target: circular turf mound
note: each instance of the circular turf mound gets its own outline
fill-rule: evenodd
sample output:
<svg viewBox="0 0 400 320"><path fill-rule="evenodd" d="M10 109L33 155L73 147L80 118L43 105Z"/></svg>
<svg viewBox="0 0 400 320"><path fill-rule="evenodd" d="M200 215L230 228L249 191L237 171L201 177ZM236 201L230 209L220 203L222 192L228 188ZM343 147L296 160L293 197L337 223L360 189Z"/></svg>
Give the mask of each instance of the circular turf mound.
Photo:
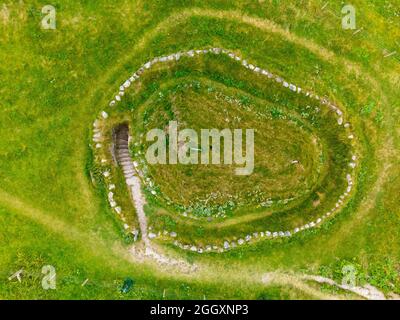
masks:
<svg viewBox="0 0 400 320"><path fill-rule="evenodd" d="M100 143L102 134L107 135L115 124L125 122L130 128L130 154L144 190L148 204L147 211L150 238L170 242L183 249L199 252L210 251L221 252L248 242L292 236L296 233L316 226L341 209L351 197L359 154L356 137L346 115L345 106L340 107L326 98L292 83L282 75L273 74L262 66L256 66L238 55L221 48L209 48L176 53L155 58L144 64L121 85L119 92L110 103L110 111L104 111L95 123L94 142L99 165L108 184L108 189L112 190L118 182L118 170L116 182L112 182L112 166L104 159L112 141ZM187 128L193 129L200 135L200 129L254 129L254 169L250 175L235 175L236 164L149 164L144 155L152 142L146 140L146 133L155 127L164 130L168 140L168 129L171 121L176 121L179 130ZM125 230L136 232L121 212L126 210L117 204L113 191L109 195L110 204L125 222ZM118 198L132 211L128 193L121 186Z"/></svg>

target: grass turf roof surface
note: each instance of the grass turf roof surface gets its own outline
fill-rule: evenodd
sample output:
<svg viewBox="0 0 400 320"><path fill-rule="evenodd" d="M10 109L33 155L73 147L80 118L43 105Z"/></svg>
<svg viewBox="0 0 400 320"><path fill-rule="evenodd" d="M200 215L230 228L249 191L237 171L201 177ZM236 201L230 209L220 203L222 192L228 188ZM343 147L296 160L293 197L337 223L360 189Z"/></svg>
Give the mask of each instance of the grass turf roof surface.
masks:
<svg viewBox="0 0 400 320"><path fill-rule="evenodd" d="M370 3L356 1L358 24L365 31L355 35L340 28L340 21L321 8L324 4L316 0L300 6L266 2L194 2L192 7L172 1L161 4L149 1L114 5L104 2L89 4L57 2L58 24L54 32L41 30L39 26L41 4L34 1L23 4L7 3L2 15L2 30L0 55L7 64L2 65L2 79L1 147L1 185L0 202L2 210L0 264L5 273L0 288L0 296L4 298L102 298L162 298L162 287L168 286L166 298L236 297L305 298L325 296L318 290L278 280L278 288L260 283L262 274L274 270L320 274L340 280L342 266L349 262L357 268L360 280L366 280L386 292L398 292L398 203L399 166L398 110L399 61L394 57L384 58L383 49L393 50L399 31L395 13L399 11L394 2ZM148 270L126 259L127 249L123 244L121 227L108 208L105 192L92 187L88 173L90 128L94 117L105 107L119 85L132 71L154 56L206 46L223 47L232 50L305 88L326 94L346 111L356 129L355 135L363 141L361 153L363 161L357 179L357 193L334 220L294 238L261 243L221 255L215 254L199 256L189 253L183 255L203 267L193 276L173 276L158 266L149 266ZM44 263L54 264L59 271L57 291L44 291L34 277L23 286L5 279L20 267L35 275ZM119 296L118 286L128 275L136 279L137 290L130 296ZM88 277L94 285L82 288L76 285ZM341 6L330 4L328 9L339 14ZM105 256L110 258L104 269ZM233 284L221 286L224 281ZM240 269L241 279L236 278Z"/></svg>

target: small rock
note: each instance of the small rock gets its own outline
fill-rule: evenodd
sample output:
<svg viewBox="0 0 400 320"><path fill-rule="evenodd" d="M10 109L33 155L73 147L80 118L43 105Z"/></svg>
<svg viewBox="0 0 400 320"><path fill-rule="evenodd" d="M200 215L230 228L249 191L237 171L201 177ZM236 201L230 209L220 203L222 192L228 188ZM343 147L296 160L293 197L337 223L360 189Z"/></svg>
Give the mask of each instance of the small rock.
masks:
<svg viewBox="0 0 400 320"><path fill-rule="evenodd" d="M110 206L113 208L117 206L117 203L113 200L108 201L110 202Z"/></svg>
<svg viewBox="0 0 400 320"><path fill-rule="evenodd" d="M128 88L131 84L131 81L130 80L126 80L123 85L124 88Z"/></svg>
<svg viewBox="0 0 400 320"><path fill-rule="evenodd" d="M156 234L154 233L149 233L148 235L149 239L153 239L156 238Z"/></svg>
<svg viewBox="0 0 400 320"><path fill-rule="evenodd" d="M103 111L102 110L101 115L103 118L103 119L107 119L108 117L108 116L107 112Z"/></svg>
<svg viewBox="0 0 400 320"><path fill-rule="evenodd" d="M132 231L132 233L134 236L134 241L136 242L138 238L139 232L139 231L135 229L135 230Z"/></svg>

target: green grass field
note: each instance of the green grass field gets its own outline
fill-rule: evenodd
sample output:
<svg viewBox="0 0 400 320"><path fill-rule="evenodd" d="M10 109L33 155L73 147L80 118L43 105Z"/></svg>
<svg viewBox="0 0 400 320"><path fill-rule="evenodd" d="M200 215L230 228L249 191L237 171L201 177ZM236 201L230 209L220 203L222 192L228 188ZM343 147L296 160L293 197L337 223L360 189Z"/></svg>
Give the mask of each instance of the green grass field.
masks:
<svg viewBox="0 0 400 320"><path fill-rule="evenodd" d="M400 4L395 1L352 0L356 13L356 30L342 29L342 4L338 2L310 0L291 3L277 0L205 1L52 1L56 14L56 30L43 30L41 26L43 3L38 1L6 1L0 4L0 253L0 299L360 299L364 297L347 290L308 279L304 275L325 277L341 283L349 267L354 269L356 286L372 285L389 299L400 296L400 129ZM177 121L180 128L255 128L255 167L251 176L234 176L235 166L173 165L152 165L147 163L144 154L149 144L145 139L146 132L153 128L166 128L171 120ZM113 128L122 123L128 124L132 138L129 148L143 175L142 188L147 201L144 210L151 233L160 234L151 242L164 254L196 267L192 273L132 254L132 248L141 248L143 240L134 241L131 231L141 226L121 169L112 159ZM121 102L109 106L123 83L148 61L175 53L212 48L221 48L302 88L302 93L293 92L274 79L253 71L226 54L204 53L155 64L125 91ZM42 266L55 266L57 287L54 291L42 289ZM314 97L305 96L304 91L310 91L334 103L342 112L348 127L338 123L338 116ZM124 220L111 208L107 199L110 183L115 184L115 201L122 207ZM294 234L293 229L320 218L334 207L340 198L340 206L313 227ZM97 119L103 137L99 149L93 141L93 123ZM225 241L236 243L247 235L257 238L229 250L222 250ZM292 230L291 236L259 237L260 232ZM124 294L120 290L126 277L135 280L132 290ZM208 244L219 249L198 253L187 249L194 245L204 250ZM353 188L341 199L347 187L346 174L352 175ZM8 278L23 269L21 280ZM112 179L104 176L105 169L110 171ZM178 234L172 239L164 230ZM109 116L104 120L100 113L105 110ZM358 165L354 168L348 166L351 160Z"/></svg>

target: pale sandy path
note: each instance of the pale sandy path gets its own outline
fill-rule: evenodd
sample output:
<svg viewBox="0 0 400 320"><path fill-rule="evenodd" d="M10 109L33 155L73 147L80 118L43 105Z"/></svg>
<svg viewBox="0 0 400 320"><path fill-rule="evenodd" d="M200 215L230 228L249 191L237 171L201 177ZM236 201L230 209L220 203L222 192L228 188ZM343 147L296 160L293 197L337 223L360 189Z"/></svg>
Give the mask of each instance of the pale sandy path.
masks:
<svg viewBox="0 0 400 320"><path fill-rule="evenodd" d="M130 192L130 196L134 205L138 219L142 239L145 247L143 252L136 247L131 248L131 253L142 259L146 257L149 257L158 263L179 268L182 272L191 272L197 269L197 265L191 265L184 261L168 257L158 251L160 251L151 242L147 232L148 228L147 220L144 209L146 202L141 186L141 181L139 177L140 172L136 169L135 164L132 160L129 151L129 127L126 125L121 125L116 129L115 144L114 150L117 161L121 167L124 174L125 180Z"/></svg>

